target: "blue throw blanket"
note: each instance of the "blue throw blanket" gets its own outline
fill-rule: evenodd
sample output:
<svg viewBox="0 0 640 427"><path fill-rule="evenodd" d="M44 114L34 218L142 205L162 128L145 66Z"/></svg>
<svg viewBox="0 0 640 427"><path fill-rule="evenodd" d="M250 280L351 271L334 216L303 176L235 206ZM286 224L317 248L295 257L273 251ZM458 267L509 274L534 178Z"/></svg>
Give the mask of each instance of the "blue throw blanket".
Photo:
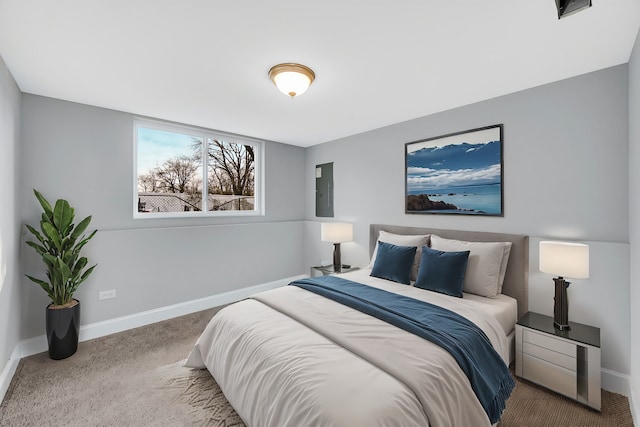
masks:
<svg viewBox="0 0 640 427"><path fill-rule="evenodd" d="M452 355L468 378L476 395L492 424L498 422L515 384L506 365L493 347L485 333L469 320L447 309L425 302L333 276L324 276L297 280L290 284L318 294L377 318L430 341L440 346Z"/></svg>

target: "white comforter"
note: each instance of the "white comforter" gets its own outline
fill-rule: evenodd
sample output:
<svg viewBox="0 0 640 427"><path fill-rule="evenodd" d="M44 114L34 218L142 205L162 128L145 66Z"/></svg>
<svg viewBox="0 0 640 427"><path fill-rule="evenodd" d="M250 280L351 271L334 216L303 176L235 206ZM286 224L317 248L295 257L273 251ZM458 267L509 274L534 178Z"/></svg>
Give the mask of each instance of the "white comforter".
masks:
<svg viewBox="0 0 640 427"><path fill-rule="evenodd" d="M474 393L467 378L450 354L433 343L326 298L293 286L289 286L257 294L253 298L226 307L215 315L199 339L185 365L209 370L236 411L249 426L349 426L488 426L490 422ZM505 362L508 357L506 338L503 330L496 320L478 310L474 301L449 297L415 288L361 275L349 278L387 290L437 304L457 312L482 328Z"/></svg>

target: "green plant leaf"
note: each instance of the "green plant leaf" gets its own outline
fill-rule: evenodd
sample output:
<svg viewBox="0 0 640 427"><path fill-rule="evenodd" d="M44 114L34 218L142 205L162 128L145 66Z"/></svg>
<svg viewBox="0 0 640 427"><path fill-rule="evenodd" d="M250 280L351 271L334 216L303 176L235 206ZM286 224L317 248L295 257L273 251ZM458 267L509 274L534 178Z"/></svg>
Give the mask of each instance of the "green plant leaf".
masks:
<svg viewBox="0 0 640 427"><path fill-rule="evenodd" d="M66 264L71 267L71 266L75 264L77 258L77 254L74 253L73 250L67 250L62 253L61 257L65 263Z"/></svg>
<svg viewBox="0 0 640 427"><path fill-rule="evenodd" d="M60 237L58 233L58 231L52 224L48 223L43 223L42 226L43 230L45 234L51 241L54 245L58 252L62 251L61 250L61 242Z"/></svg>
<svg viewBox="0 0 640 427"><path fill-rule="evenodd" d="M45 215L49 218L50 221L53 221L53 211L50 203L35 189L33 191L43 210Z"/></svg>
<svg viewBox="0 0 640 427"><path fill-rule="evenodd" d="M61 244L61 252L63 253L68 251L73 247L73 243L71 240L70 236L66 236L62 239Z"/></svg>
<svg viewBox="0 0 640 427"><path fill-rule="evenodd" d="M39 245L32 241L27 241L26 244L34 249L38 254L42 256L43 254L47 252L46 248L40 245Z"/></svg>
<svg viewBox="0 0 640 427"><path fill-rule="evenodd" d="M97 230L94 230L88 237L84 238L79 242L77 244L74 249L77 252L79 252L86 243L96 234Z"/></svg>
<svg viewBox="0 0 640 427"><path fill-rule="evenodd" d="M24 275L28 278L34 282L39 284L44 287L46 287L45 291L46 289L48 292L48 288L50 287L50 284L47 282L40 279L38 279L28 275Z"/></svg>
<svg viewBox="0 0 640 427"><path fill-rule="evenodd" d="M24 275L28 278L40 286L49 296L53 301L53 299L50 284L47 282L33 277L28 275Z"/></svg>
<svg viewBox="0 0 640 427"><path fill-rule="evenodd" d="M34 228L29 225L26 225L26 227L32 235L36 237L41 243L44 243L44 239L42 235Z"/></svg>
<svg viewBox="0 0 640 427"><path fill-rule="evenodd" d="M43 225L45 224L49 224L53 226L53 222L49 220L45 213L42 213L41 216L40 227L42 232L44 233Z"/></svg>
<svg viewBox="0 0 640 427"><path fill-rule="evenodd" d="M74 230L71 236L74 241L81 235L82 235L90 223L92 217L88 216L79 223L78 224Z"/></svg>
<svg viewBox="0 0 640 427"><path fill-rule="evenodd" d="M75 264L72 269L74 278L75 277L79 277L80 274L83 268L87 265L88 261L86 257L81 257Z"/></svg>
<svg viewBox="0 0 640 427"><path fill-rule="evenodd" d="M90 275L93 271L97 265L96 263L95 265L94 265L86 270L82 275L79 280L78 284L79 284L85 281Z"/></svg>
<svg viewBox="0 0 640 427"><path fill-rule="evenodd" d="M53 213L53 220L54 224L61 234L66 234L68 229L72 224L74 216L74 209L70 207L69 203L65 199L60 199L56 201Z"/></svg>
<svg viewBox="0 0 640 427"><path fill-rule="evenodd" d="M63 284L67 284L72 276L72 272L70 268L64 262L61 258L57 258L57 267L61 275L62 282Z"/></svg>
<svg viewBox="0 0 640 427"><path fill-rule="evenodd" d="M49 269L51 270L55 269L56 261L56 257L48 253L47 253L43 255L43 260Z"/></svg>

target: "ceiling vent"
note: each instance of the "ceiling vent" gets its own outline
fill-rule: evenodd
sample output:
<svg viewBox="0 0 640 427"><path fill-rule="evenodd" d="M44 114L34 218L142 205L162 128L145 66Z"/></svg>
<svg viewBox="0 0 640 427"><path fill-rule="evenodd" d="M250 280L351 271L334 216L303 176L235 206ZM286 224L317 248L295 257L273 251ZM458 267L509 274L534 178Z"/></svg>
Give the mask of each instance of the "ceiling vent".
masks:
<svg viewBox="0 0 640 427"><path fill-rule="evenodd" d="M558 19L560 19L578 12L582 10L586 9L592 6L592 0L555 0L558 12Z"/></svg>

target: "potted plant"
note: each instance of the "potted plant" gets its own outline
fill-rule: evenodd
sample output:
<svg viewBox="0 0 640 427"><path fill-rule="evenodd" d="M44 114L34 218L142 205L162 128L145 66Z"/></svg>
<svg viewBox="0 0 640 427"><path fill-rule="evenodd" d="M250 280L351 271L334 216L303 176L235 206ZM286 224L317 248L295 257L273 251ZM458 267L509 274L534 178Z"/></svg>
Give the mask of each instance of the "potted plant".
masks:
<svg viewBox="0 0 640 427"><path fill-rule="evenodd" d="M80 256L80 251L95 234L97 230L92 231L88 236L84 234L91 220L91 216L86 217L76 227L73 222L75 214L73 209L66 200L58 199L53 207L35 188L34 193L43 210L40 222L40 231L28 225L26 227L37 240L25 242L41 256L46 268L47 281L26 275L29 279L38 284L48 295L51 301L46 310L46 332L50 357L57 360L72 356L77 350L80 320L80 302L72 297L78 288L89 276L97 265L86 268L88 261L86 257Z"/></svg>

